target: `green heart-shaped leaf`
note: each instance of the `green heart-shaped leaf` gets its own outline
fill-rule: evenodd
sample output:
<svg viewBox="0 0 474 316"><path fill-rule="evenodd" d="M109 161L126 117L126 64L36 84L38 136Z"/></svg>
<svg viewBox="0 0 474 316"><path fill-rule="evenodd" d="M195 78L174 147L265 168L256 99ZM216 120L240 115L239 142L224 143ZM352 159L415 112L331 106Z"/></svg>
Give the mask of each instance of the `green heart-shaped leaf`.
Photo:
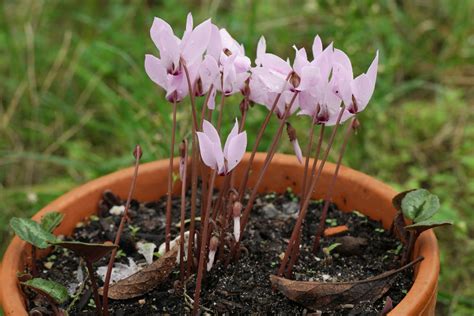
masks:
<svg viewBox="0 0 474 316"><path fill-rule="evenodd" d="M53 232L53 231L62 221L64 217L65 216L61 213L57 212L52 212L48 213L42 217L40 223L43 229L48 232Z"/></svg>
<svg viewBox="0 0 474 316"><path fill-rule="evenodd" d="M413 191L406 193L401 202L401 208L404 215L415 223L427 220L431 218L438 210L440 205L439 200L437 196L432 194L428 191L424 189L418 189Z"/></svg>
<svg viewBox="0 0 474 316"><path fill-rule="evenodd" d="M67 289L62 285L56 282L39 278L36 278L20 283L28 287L41 294L46 295L56 302L57 304L61 304L68 300L69 297Z"/></svg>
<svg viewBox="0 0 474 316"><path fill-rule="evenodd" d="M52 234L44 229L40 224L30 219L26 218L17 218L15 217L10 220L10 225L18 237L27 242L39 248L44 249L49 247L51 243L57 242L57 238Z"/></svg>

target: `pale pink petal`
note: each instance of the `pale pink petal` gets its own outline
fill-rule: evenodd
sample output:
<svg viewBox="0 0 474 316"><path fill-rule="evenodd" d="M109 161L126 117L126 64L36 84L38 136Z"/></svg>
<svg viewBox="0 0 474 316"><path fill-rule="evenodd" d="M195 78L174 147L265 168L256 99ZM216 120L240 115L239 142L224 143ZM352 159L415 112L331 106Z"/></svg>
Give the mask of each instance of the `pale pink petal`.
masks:
<svg viewBox="0 0 474 316"><path fill-rule="evenodd" d="M315 58L322 53L323 47L322 42L318 34L314 39L312 47L313 58Z"/></svg>
<svg viewBox="0 0 474 316"><path fill-rule="evenodd" d="M155 45L160 51L162 50L161 43L161 36L162 32L167 32L173 34L173 31L170 25L165 21L160 18L156 17L155 17L153 21L152 27L150 29L150 36Z"/></svg>
<svg viewBox="0 0 474 316"><path fill-rule="evenodd" d="M292 141L293 148L296 156L300 164L303 162L302 150L301 149L297 139L296 139Z"/></svg>
<svg viewBox="0 0 474 316"><path fill-rule="evenodd" d="M186 42L182 42L181 47L181 54L184 59L188 65L192 64L196 61L201 60L202 56L204 52L208 46L210 38L211 32L211 25L210 18L199 25L194 29Z"/></svg>
<svg viewBox="0 0 474 316"><path fill-rule="evenodd" d="M333 43L330 43L322 52L322 53L315 57L313 62L311 64L317 68L318 68L321 76L323 78L329 79L329 75L330 75L332 69L333 57L334 50L333 49Z"/></svg>
<svg viewBox="0 0 474 316"><path fill-rule="evenodd" d="M375 82L376 82L378 66L379 53L377 50L376 55L369 68L367 72L367 75L375 87Z"/></svg>
<svg viewBox="0 0 474 316"><path fill-rule="evenodd" d="M217 168L218 172L220 175L225 173L225 161L222 149L220 144L214 143L213 142L213 147L214 153L216 160L217 164Z"/></svg>
<svg viewBox="0 0 474 316"><path fill-rule="evenodd" d="M261 58L262 66L269 69L276 71L283 75L285 78L292 70L292 69L288 62L273 54L265 53Z"/></svg>
<svg viewBox="0 0 474 316"><path fill-rule="evenodd" d="M214 110L215 108L215 100L217 91L216 88L213 88L209 97L208 103L207 105L209 109Z"/></svg>
<svg viewBox="0 0 474 316"><path fill-rule="evenodd" d="M239 131L239 126L237 118L235 119L235 123L233 127L226 140L224 147L224 156L227 157L228 157L228 149L231 139L235 137L238 133Z"/></svg>
<svg viewBox="0 0 474 316"><path fill-rule="evenodd" d="M209 43L207 49L207 54L211 55L217 61L219 61L223 48L222 49L222 44L219 30L217 26L213 24L211 26L211 33Z"/></svg>
<svg viewBox="0 0 474 316"><path fill-rule="evenodd" d="M166 70L163 66L160 59L152 55L147 54L146 56L145 54L145 60L144 65L146 73L147 73L151 80L160 86L164 89L167 89L167 74Z"/></svg>
<svg viewBox="0 0 474 316"><path fill-rule="evenodd" d="M203 131L208 137L210 141L219 145L220 148L221 144L221 143L219 135L217 131L214 127L209 121L205 120L203 120Z"/></svg>
<svg viewBox="0 0 474 316"><path fill-rule="evenodd" d="M245 131L244 131L231 139L229 144L226 158L227 162L227 173L234 169L241 160L246 151L247 143L247 135Z"/></svg>
<svg viewBox="0 0 474 316"><path fill-rule="evenodd" d="M239 241L240 237L240 216L237 216L233 218L233 229L234 237L236 241Z"/></svg>
<svg viewBox="0 0 474 316"><path fill-rule="evenodd" d="M293 68L296 73L301 76L302 71L303 67L309 65L309 62L307 56L306 50L303 48L302 48L298 50L295 45L294 48L296 50L295 59L294 61Z"/></svg>
<svg viewBox="0 0 474 316"><path fill-rule="evenodd" d="M217 169L217 163L216 158L214 152L214 145L212 142L205 133L199 132L197 132L199 142L199 146L202 160L203 160L204 164L213 169Z"/></svg>
<svg viewBox="0 0 474 316"><path fill-rule="evenodd" d="M200 66L199 71L199 75L201 79L203 87L204 92L208 91L211 84L218 85L220 73L219 68L217 62L214 57L210 55L206 55L203 61Z"/></svg>
<svg viewBox="0 0 474 316"><path fill-rule="evenodd" d="M356 100L357 106L357 112L360 112L364 110L373 94L374 89L374 85L366 74L362 74L355 78L351 85L352 87L353 94Z"/></svg>
<svg viewBox="0 0 474 316"><path fill-rule="evenodd" d="M165 29L161 31L159 39L160 45L160 56L164 64L167 68L171 68L172 65L174 70L178 67L179 63L180 55L179 44L180 40L171 32L170 32ZM167 69L170 70L172 69Z"/></svg>
<svg viewBox="0 0 474 316"><path fill-rule="evenodd" d="M345 69L350 76L351 80L353 77L353 72L351 62L349 58L342 50L338 49L334 49L333 56L333 62L341 64Z"/></svg>
<svg viewBox="0 0 474 316"><path fill-rule="evenodd" d="M257 66L260 66L262 62L261 58L266 54L266 41L264 37L262 36L261 36L258 43L257 48L256 58L255 63Z"/></svg>

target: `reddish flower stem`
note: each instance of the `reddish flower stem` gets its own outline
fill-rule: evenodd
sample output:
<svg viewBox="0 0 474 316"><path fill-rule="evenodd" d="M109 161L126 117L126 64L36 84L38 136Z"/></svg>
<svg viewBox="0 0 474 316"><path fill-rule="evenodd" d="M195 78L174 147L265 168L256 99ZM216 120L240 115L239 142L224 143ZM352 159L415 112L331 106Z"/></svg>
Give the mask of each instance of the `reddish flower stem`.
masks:
<svg viewBox="0 0 474 316"><path fill-rule="evenodd" d="M170 250L170 241L171 237L170 233L171 225L171 218L172 198L173 172L174 150L175 145L176 123L176 106L177 104L175 99L173 102L173 105L172 132L171 139L170 153L168 173L167 201L166 210L166 215L165 238L165 250L166 252Z"/></svg>
<svg viewBox="0 0 474 316"><path fill-rule="evenodd" d="M306 184L309 166L309 160L311 155L312 147L314 132L315 124L311 123L311 127L309 131L308 142L306 153L305 165L304 169L303 180L303 184L300 196L300 200L303 200L304 194L305 194Z"/></svg>
<svg viewBox="0 0 474 316"><path fill-rule="evenodd" d="M114 243L117 247L113 250L109 261L105 279L103 289L103 300L102 304L103 308L103 315L108 316L109 315L108 306L108 293L112 271L118 247L120 240L121 235L123 232L126 220L128 220L128 213L132 197L135 190L138 173L139 163L142 153L141 146L137 145L134 150L135 162L134 172L128 196L126 203L124 212L121 219Z"/></svg>
<svg viewBox="0 0 474 316"><path fill-rule="evenodd" d="M183 168L182 184L181 189L181 207L180 230L180 272L181 282L184 282L185 277L184 256L184 231L185 221L186 199L186 188L187 172L188 150L188 144L186 140L183 140L184 152L184 160L185 162ZM193 239L194 236L190 234L189 239ZM189 261L192 257L188 257Z"/></svg>
<svg viewBox="0 0 474 316"><path fill-rule="evenodd" d="M220 136L221 125L222 123L223 111L225 100L226 97L224 92L222 90L220 104L219 108L219 112L217 126L217 131L219 134Z"/></svg>
<svg viewBox="0 0 474 316"><path fill-rule="evenodd" d="M317 232L314 239L312 252L315 253L319 250L320 240L325 228L325 223L329 206L332 201L332 197L343 156L353 129L353 123L357 117L354 116L349 124L348 124L337 162L336 166L335 171L332 178L326 193L325 201Z"/></svg>
<svg viewBox="0 0 474 316"><path fill-rule="evenodd" d="M100 299L98 291L98 288L96 280L94 273L94 270L91 262L85 259L86 265L88 271L89 277L91 284L91 286L93 290L94 300L96 307L97 315L102 315L102 308Z"/></svg>
<svg viewBox="0 0 474 316"><path fill-rule="evenodd" d="M207 92L205 100L202 107L201 115L200 126L199 124L201 130L202 129L203 119L204 121L206 111L208 106L208 103L214 87L212 83L210 87L209 86L209 91Z"/></svg>
<svg viewBox="0 0 474 316"><path fill-rule="evenodd" d="M199 307L201 287L203 276L206 257L206 253L208 242L208 238L206 238L208 235L210 214L209 214L212 202L212 194L217 173L214 169L211 174L208 195L208 202L206 206L206 213L203 232L201 234L202 238L201 243L199 261L198 266L198 270L196 283L196 287L194 297L193 311L193 315L197 315L199 311Z"/></svg>
<svg viewBox="0 0 474 316"><path fill-rule="evenodd" d="M285 254L278 271L278 275L282 276L285 270L290 255L294 246L299 246L296 243L303 221L306 215L310 199L313 191L319 179L323 169L326 161L329 155L330 150L334 141L337 130L343 113L345 109L345 105L343 105L340 110L335 126L333 130L327 147L323 158L320 164L317 175L313 177L306 193L305 199L301 205L299 215L296 223L293 229L291 237L286 249Z"/></svg>
<svg viewBox="0 0 474 316"><path fill-rule="evenodd" d="M269 112L267 114L260 128L256 139L250 156L248 162L246 170L245 168L244 176L238 191L239 193L239 201L242 201L242 199L245 194L246 189L250 172L253 162L256 153L264 132L269 122L271 117L275 110L282 93L278 93L276 97ZM285 78L287 82L291 76L291 73Z"/></svg>

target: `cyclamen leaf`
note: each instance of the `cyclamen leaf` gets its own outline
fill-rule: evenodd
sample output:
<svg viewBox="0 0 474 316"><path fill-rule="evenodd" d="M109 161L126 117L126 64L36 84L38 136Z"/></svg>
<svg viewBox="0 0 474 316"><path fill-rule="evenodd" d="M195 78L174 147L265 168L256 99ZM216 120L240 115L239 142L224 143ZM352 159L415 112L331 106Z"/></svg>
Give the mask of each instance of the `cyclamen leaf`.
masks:
<svg viewBox="0 0 474 316"><path fill-rule="evenodd" d="M17 218L15 217L10 220L10 225L13 230L18 237L27 242L39 248L43 249L48 248L51 244L56 242L57 238L52 234L44 229L39 223L27 218Z"/></svg>
<svg viewBox="0 0 474 316"><path fill-rule="evenodd" d="M426 220L414 224L405 226L405 229L410 230L414 230L418 232L418 234L426 230L436 227L443 226L452 225L453 223L452 221L442 220Z"/></svg>
<svg viewBox="0 0 474 316"><path fill-rule="evenodd" d="M69 297L67 289L62 285L58 283L53 281L40 278L36 278L20 283L28 287L41 294L46 295L56 302L57 304L61 304L68 300Z"/></svg>
<svg viewBox="0 0 474 316"><path fill-rule="evenodd" d="M438 197L432 194L428 191L424 189L420 189L413 191L406 194L401 203L402 213L408 218L412 220L416 223L430 218L438 211L439 207L439 201Z"/></svg>
<svg viewBox="0 0 474 316"><path fill-rule="evenodd" d="M51 212L49 213L48 213L42 217L40 223L42 228L46 231L52 233L55 228L59 226L65 216L61 213L57 212Z"/></svg>
<svg viewBox="0 0 474 316"><path fill-rule="evenodd" d="M117 247L117 246L110 242L108 242L101 244L91 243L87 243L72 241L63 241L57 242L55 244L73 251L75 253L79 256L90 262L95 262L99 260L110 252Z"/></svg>
<svg viewBox="0 0 474 316"><path fill-rule="evenodd" d="M392 204L395 208L397 210L401 212L402 212L402 201L405 196L409 193L416 190L417 189L413 189L405 191L404 191L396 195L392 198Z"/></svg>

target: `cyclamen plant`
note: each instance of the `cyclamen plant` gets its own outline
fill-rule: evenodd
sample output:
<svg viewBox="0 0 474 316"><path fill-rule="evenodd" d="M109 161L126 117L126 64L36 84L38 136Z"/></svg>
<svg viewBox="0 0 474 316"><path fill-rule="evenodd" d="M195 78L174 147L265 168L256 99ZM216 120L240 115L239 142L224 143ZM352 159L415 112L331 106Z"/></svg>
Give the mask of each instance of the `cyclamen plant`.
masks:
<svg viewBox="0 0 474 316"><path fill-rule="evenodd" d="M315 234L314 250L318 251L320 239L340 164L350 135L360 124L355 115L365 109L371 98L375 87L378 63L378 51L367 72L354 78L351 61L343 51L334 47L332 42L324 49L320 36L316 36L312 46L313 59L309 58L305 49L294 46L295 54L293 62L268 52L264 36L259 40L255 63L253 67L242 46L224 29L220 29L208 19L194 28L192 15L188 14L185 31L181 39L175 36L171 26L160 18L155 18L150 31L151 37L159 52L159 57L145 55L145 69L150 79L166 91L166 99L173 103L173 121L170 166L168 184L166 244L169 250L170 232L172 175L176 122L176 104L188 96L190 100L193 123L191 166L191 203L190 236L195 236L197 187L198 179L202 182L201 199L201 217L199 233L194 246L192 238L188 244L188 262L184 280L192 271L192 264L189 259L195 252L197 261L197 279L193 311L198 312L201 286L207 260L207 270L211 269L215 261L216 251L218 262L224 251L230 251L229 257L235 260L239 257L240 244L261 182L264 177L281 140L283 129L286 124L289 138L299 162L303 164L303 154L298 141L295 128L287 121L295 112L300 116L309 116L312 122L308 137L309 141L304 158L305 167L299 215L279 270L279 275L291 275L291 268L297 261L301 229L312 193L319 181L324 165L328 158L339 125L350 120L340 153L335 174L328 190L319 229ZM242 159L247 147L247 135L244 130L250 103L262 104L268 111L258 133L240 184L235 186L233 171ZM263 166L258 173L256 184L251 188L249 198L244 200L255 154L273 114L277 117L279 127L274 135ZM240 125L237 120L222 149L221 128L226 97L239 93L242 98L240 105L241 114ZM313 154L313 135L316 124L320 126L312 169L309 165L309 159ZM212 199L216 176L225 177L217 199ZM327 146L323 153L322 142L326 126L334 126ZM198 122L196 101L197 97L205 97ZM183 166L187 161L180 160L180 175L183 182ZM217 94L221 94L219 108L215 106ZM215 128L213 112L219 110ZM233 218L233 229L229 228L229 218ZM181 271L185 271L184 262L180 261ZM233 238L229 244L229 229Z"/></svg>

